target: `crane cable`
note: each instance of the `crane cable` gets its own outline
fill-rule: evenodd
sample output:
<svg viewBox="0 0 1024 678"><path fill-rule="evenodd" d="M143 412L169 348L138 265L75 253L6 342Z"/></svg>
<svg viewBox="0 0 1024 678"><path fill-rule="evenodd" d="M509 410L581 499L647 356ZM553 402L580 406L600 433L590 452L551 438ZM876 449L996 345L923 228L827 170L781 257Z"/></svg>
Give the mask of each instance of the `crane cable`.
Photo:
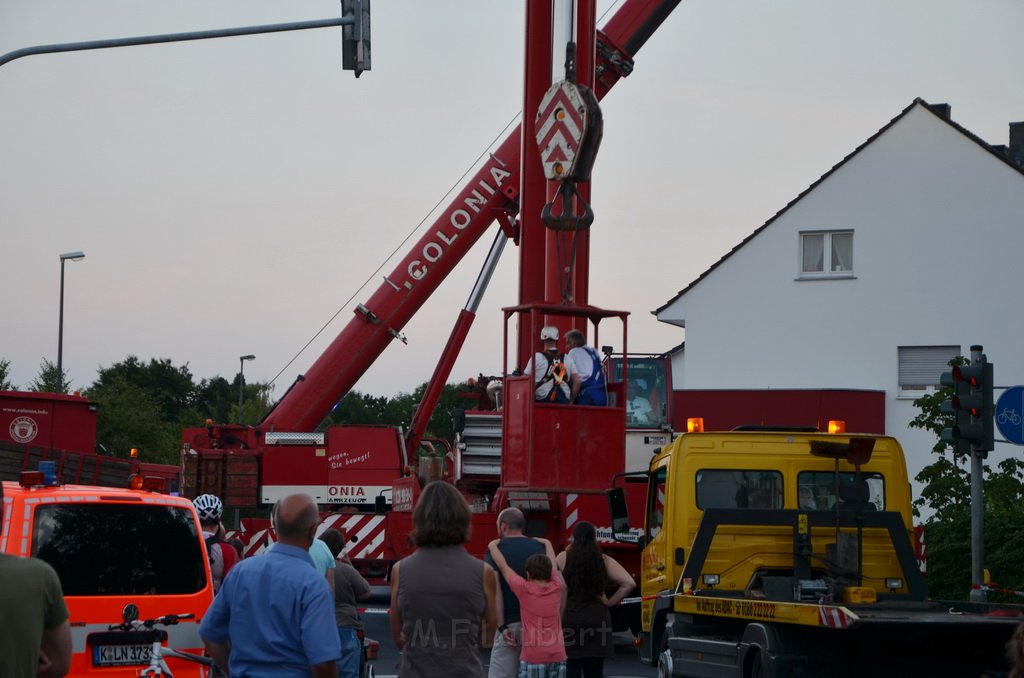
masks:
<svg viewBox="0 0 1024 678"><path fill-rule="evenodd" d="M381 271L422 227L433 213L457 190L468 175L506 133L511 126L522 116L519 111L506 125L437 202L382 262L322 326L266 385L270 388L276 381L323 332L328 328L341 313Z"/></svg>
<svg viewBox="0 0 1024 678"><path fill-rule="evenodd" d="M341 313L385 266L423 226L429 217L461 184L473 169L506 133L511 126L521 117L522 111L516 113L486 148L464 172L434 206L392 251L376 270L372 272L360 286L337 310L307 342L296 353L266 385L269 389L277 380L299 357L334 321ZM569 256L568 271L566 276L561 282L563 300L567 300L569 292L571 273L575 263L576 245L576 236L574 235ZM615 0L601 16L598 21L602 21L618 5L620 0Z"/></svg>

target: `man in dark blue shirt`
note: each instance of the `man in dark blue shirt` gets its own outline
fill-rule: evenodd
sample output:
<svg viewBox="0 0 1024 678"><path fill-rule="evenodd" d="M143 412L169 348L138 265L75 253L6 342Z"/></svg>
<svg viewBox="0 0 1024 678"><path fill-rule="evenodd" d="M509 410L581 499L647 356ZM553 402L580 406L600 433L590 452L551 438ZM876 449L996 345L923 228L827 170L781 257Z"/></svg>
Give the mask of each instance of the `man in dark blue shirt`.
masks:
<svg viewBox="0 0 1024 678"><path fill-rule="evenodd" d="M199 632L210 654L222 670L233 676L244 676L336 678L340 647L334 619L334 601L325 579L316 569L308 550L314 538L318 517L317 507L309 495L295 494L284 498L276 508L275 519L278 542L274 549L262 555L244 560L232 569L201 623Z"/></svg>
<svg viewBox="0 0 1024 678"><path fill-rule="evenodd" d="M516 678L519 674L519 665L522 635L519 601L504 578L500 576L503 612L500 624L494 638L487 678ZM524 535L526 524L524 515L520 509L512 507L504 510L499 514L497 525L500 538L498 547L511 568L521 576L525 577L525 562L532 554L543 554L546 550L541 543ZM495 565L489 553L485 557L485 562L494 567Z"/></svg>

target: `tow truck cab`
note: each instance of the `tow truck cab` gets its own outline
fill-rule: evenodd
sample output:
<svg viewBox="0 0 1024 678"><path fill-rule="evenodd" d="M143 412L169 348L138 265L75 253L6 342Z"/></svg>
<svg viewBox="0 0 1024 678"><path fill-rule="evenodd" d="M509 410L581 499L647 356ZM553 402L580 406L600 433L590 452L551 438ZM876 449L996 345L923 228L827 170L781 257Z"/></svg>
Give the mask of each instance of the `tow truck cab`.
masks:
<svg viewBox="0 0 1024 678"><path fill-rule="evenodd" d="M3 520L0 535L0 552L23 557L32 556L48 562L58 573L70 616L73 656L70 674L114 678L136 675L148 662L150 646L132 641L132 634L108 632L110 626L122 622L122 610L128 602L137 605L141 620L169 614L192 613L196 616L169 629L169 645L180 650L201 653L202 647L197 626L213 598L209 564L198 517L190 501L151 490L55 484L55 479L46 479L43 472L25 472L20 482L2 482ZM168 664L177 676L201 676L201 665L168 658Z"/></svg>
<svg viewBox="0 0 1024 678"><path fill-rule="evenodd" d="M805 598L821 592L815 582L842 580L851 595L923 600L928 596L911 550L912 531L909 482L900 443L890 436L825 433L810 429L772 430L763 429L705 432L698 430L682 435L651 458L648 472L641 572L643 642L647 652L657 651L673 608L672 592L701 590L759 600L794 600L794 590L803 586ZM872 513L889 516L887 526L854 526ZM795 542L808 556L795 558Z"/></svg>

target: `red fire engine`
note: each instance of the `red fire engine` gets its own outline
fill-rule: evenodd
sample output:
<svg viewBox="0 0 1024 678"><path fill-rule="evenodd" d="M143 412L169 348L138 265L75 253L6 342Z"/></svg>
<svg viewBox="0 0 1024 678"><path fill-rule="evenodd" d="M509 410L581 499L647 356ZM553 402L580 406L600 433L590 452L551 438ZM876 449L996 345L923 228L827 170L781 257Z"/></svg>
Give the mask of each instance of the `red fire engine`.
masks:
<svg viewBox="0 0 1024 678"><path fill-rule="evenodd" d="M131 476L138 474L163 478L168 491L176 490L180 469L172 465L140 462L134 454L128 459L117 457L97 443L96 436L99 405L80 395L42 392L0 391L0 480L18 480L21 472L38 469L41 461L55 461L57 477L66 483L121 487L128 487Z"/></svg>
<svg viewBox="0 0 1024 678"><path fill-rule="evenodd" d="M511 504L525 510L529 534L545 536L560 548L577 520L593 521L627 568L638 574L638 549L612 540L604 489L628 466L644 468L654 448L671 441L671 385L665 356L629 356L627 344L627 312L602 309L588 303L589 171L600 137L599 99L633 69L633 57L676 6L679 0L627 0L600 31L596 30L594 0L578 1L565 83L551 85L552 62L563 60L553 44L552 0L527 2L524 112L523 123L499 147L367 302L357 305L354 318L257 426L215 425L185 431L183 439L183 493L217 493L230 508L264 507L293 492L306 492L327 508L323 527L344 526L355 543L349 555L366 577L385 581L391 564L407 554L411 512L424 482L444 478L462 489L474 511L472 552L480 555L496 531L496 513ZM481 286L461 313L407 437L392 427L346 426L315 432L335 404L348 392L486 230L497 221L500 227L489 264L509 238L520 247L519 303L504 310L506 364L501 411L468 411L456 441L423 440L423 430L475 313ZM535 402L533 377L516 375L534 353L540 329L546 325L583 330L594 347L609 336L622 353L605 360L610 401L609 407L570 406ZM655 416L638 424L628 444L624 384L629 375L641 382L656 402ZM265 545L269 533L250 529L244 536L251 553ZM570 159L562 144L582 127L591 131L569 140Z"/></svg>

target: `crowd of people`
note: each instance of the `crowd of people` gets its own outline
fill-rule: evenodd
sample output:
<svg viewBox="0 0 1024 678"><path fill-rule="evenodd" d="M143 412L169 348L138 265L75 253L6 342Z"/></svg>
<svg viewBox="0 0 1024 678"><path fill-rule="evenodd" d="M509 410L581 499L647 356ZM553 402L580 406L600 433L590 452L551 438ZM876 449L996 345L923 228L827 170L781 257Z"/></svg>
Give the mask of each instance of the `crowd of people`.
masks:
<svg viewBox="0 0 1024 678"><path fill-rule="evenodd" d="M398 673L401 678L449 676L485 678L481 647L493 644L486 678L598 678L613 647L610 610L634 588L634 581L624 568L600 549L592 523L576 522L568 548L556 555L548 539L527 537L525 515L516 507L505 508L496 519L499 538L490 542L483 562L467 552L473 515L463 495L451 483L436 481L426 485L413 511L411 541L417 549L392 567L390 625L393 640L401 652ZM278 540L264 555L232 561L220 524L221 503L209 494L196 499L207 542L218 547L221 578L215 598L198 628L208 653L226 676L298 676L359 678L361 651L358 603L371 597L370 586L346 558L344 533L331 529L316 538L319 510L310 496L294 493L273 506L271 518ZM0 615L20 620L0 635L0 651L7 676L51 678L68 674L73 649L68 614L56 572L44 561L0 554ZM1011 678L1024 678L1024 623L1007 645ZM313 557L325 549L331 563Z"/></svg>
<svg viewBox="0 0 1024 678"><path fill-rule="evenodd" d="M316 538L319 512L311 497L296 493L273 505L270 523L278 538L262 556L243 560L233 567L224 567L218 584L213 552L233 550L223 539L220 500L208 494L195 499L210 553L212 574L217 594L198 630L208 652L226 675L297 676L359 678L362 653L361 626L358 603L371 597L371 587L350 562L345 550L347 535L332 527Z"/></svg>
<svg viewBox="0 0 1024 678"><path fill-rule="evenodd" d="M614 651L610 610L634 587L634 581L622 566L599 549L593 524L580 520L573 529L571 546L556 556L549 540L525 536L526 521L521 509L510 507L500 513L496 524L499 538L490 542L483 564L466 551L472 515L462 494L450 483L434 482L425 488L413 512L413 541L418 549L393 568L390 619L393 641L402 651L398 674L403 677L452 675L484 678L480 649L482 638L492 642L487 678L589 678L603 675L603 662Z"/></svg>

